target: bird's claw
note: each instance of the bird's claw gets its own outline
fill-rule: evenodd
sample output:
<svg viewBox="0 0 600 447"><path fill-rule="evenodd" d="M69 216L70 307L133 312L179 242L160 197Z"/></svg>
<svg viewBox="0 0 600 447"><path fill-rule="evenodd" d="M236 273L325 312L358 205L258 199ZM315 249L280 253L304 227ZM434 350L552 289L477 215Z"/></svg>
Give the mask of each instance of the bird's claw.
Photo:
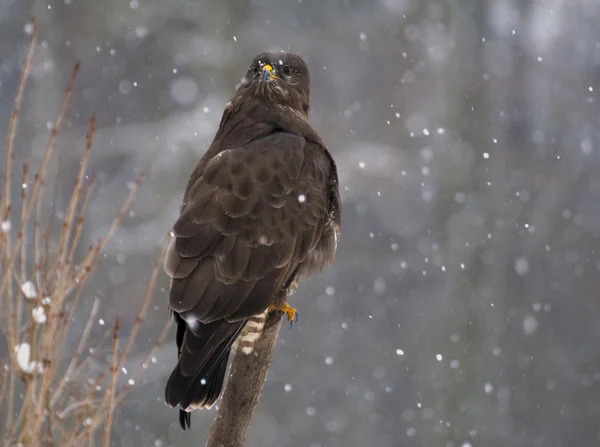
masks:
<svg viewBox="0 0 600 447"><path fill-rule="evenodd" d="M282 307L274 306L270 306L270 311L280 311L287 315L287 319L290 323L290 329L292 328L293 324L298 321L299 315L296 309L291 307L285 300L281 306Z"/></svg>
<svg viewBox="0 0 600 447"><path fill-rule="evenodd" d="M293 326L293 324L298 322L299 317L299 313L294 309L294 314L292 318L290 320L290 316L288 313L288 320L290 325L289 328L291 330Z"/></svg>

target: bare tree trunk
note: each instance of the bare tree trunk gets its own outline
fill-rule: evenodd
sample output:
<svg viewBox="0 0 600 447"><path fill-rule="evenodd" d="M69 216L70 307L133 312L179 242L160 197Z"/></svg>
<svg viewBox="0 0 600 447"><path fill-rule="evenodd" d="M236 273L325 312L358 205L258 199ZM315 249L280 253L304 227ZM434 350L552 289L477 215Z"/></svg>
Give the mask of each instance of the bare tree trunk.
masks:
<svg viewBox="0 0 600 447"><path fill-rule="evenodd" d="M231 370L217 416L213 424L206 447L241 447L245 442L254 411L256 407L266 379L268 369L271 363L282 320L282 312L273 312L268 315L261 337L256 342L252 354L247 355L237 351L232 362Z"/></svg>

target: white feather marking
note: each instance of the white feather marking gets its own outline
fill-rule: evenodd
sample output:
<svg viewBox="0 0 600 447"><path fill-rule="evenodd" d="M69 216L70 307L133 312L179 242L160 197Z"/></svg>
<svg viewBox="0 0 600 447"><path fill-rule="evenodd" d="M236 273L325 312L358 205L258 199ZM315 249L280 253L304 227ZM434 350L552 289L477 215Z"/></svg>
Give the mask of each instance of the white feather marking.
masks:
<svg viewBox="0 0 600 447"><path fill-rule="evenodd" d="M245 334L241 337L241 341L244 342L253 343L258 339L260 338L261 334L261 332L252 332Z"/></svg>
<svg viewBox="0 0 600 447"><path fill-rule="evenodd" d="M252 316L251 319L260 319L265 320L268 312L268 310L266 310L263 313Z"/></svg>
<svg viewBox="0 0 600 447"><path fill-rule="evenodd" d="M213 404L209 406L205 405L197 405L193 403L192 403L183 411L190 412L191 412L198 409L209 409L213 407L214 406L214 402Z"/></svg>
<svg viewBox="0 0 600 447"><path fill-rule="evenodd" d="M265 311L264 313L252 316L247 322L242 332L234 344L235 351L241 346L241 352L248 355L252 353L254 348L252 345L259 339L262 334L263 329L265 325L266 316L268 311ZM251 345L249 346L242 346L244 345Z"/></svg>
<svg viewBox="0 0 600 447"><path fill-rule="evenodd" d="M265 322L263 321L259 321L259 322L251 320L250 320L246 323L246 327L249 328L257 328L260 332L264 326Z"/></svg>

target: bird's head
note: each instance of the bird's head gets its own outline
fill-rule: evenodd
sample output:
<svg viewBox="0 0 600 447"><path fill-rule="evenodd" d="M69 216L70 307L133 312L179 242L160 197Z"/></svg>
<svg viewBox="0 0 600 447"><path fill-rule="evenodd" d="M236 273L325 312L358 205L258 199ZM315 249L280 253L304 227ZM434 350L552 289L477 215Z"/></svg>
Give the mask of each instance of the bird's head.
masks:
<svg viewBox="0 0 600 447"><path fill-rule="evenodd" d="M266 101L280 106L289 107L295 111L307 117L310 109L310 79L308 69L303 59L296 54L283 52L266 52L257 55L254 59L242 81L240 88Z"/></svg>

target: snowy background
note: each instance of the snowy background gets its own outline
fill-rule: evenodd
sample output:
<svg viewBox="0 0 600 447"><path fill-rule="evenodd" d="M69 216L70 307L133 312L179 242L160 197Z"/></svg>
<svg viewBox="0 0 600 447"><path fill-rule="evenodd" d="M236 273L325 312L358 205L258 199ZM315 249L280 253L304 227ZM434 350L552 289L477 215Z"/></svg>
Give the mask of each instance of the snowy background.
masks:
<svg viewBox="0 0 600 447"><path fill-rule="evenodd" d="M84 143L87 118L96 110L99 128L89 170L100 173L86 231L89 242L103 232L129 191L128 185L142 169L148 173L135 204L106 249L103 268L91 285L88 309L95 295L102 300L102 319L111 322L118 313L125 327L130 327L141 302L149 273L163 236L174 222L187 178L213 137L224 105L255 54L265 50L289 49L304 56L312 73L312 122L338 161L344 210L341 240L335 266L301 287L292 300L302 316L292 331L283 330L247 447L421 446L462 447L539 446L591 446L600 443L600 152L600 7L597 0L455 0L301 0L297 1L241 0L0 0L0 135L4 135L26 45L29 16L37 16L41 38L18 134L17 154L38 160L75 61L82 63L66 128L59 138L61 198L67 198ZM114 445L203 445L215 411L193 413L191 433L179 430L176 412L162 404L163 385L177 357L171 338L117 414ZM168 317L165 291L158 290L135 352L141 357ZM159 287L168 287L166 275L161 274ZM84 314L74 324L84 325Z"/></svg>

